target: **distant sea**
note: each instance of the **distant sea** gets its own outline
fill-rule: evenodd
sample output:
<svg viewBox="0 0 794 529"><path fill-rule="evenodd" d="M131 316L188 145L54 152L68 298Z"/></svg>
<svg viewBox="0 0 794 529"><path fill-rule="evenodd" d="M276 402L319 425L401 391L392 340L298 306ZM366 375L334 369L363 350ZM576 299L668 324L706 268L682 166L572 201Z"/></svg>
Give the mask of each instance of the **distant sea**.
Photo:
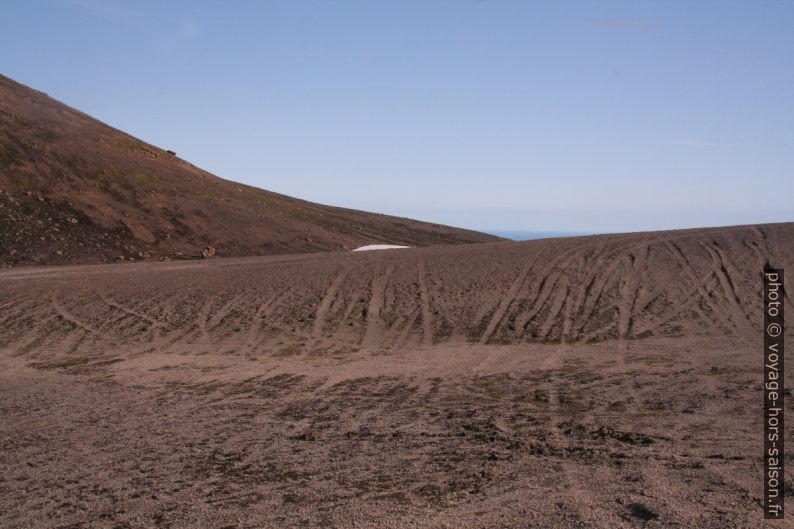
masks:
<svg viewBox="0 0 794 529"><path fill-rule="evenodd" d="M522 241L549 238L562 237L567 237L587 235L591 235L591 233L585 232L552 231L494 231L488 230L487 233L516 241Z"/></svg>

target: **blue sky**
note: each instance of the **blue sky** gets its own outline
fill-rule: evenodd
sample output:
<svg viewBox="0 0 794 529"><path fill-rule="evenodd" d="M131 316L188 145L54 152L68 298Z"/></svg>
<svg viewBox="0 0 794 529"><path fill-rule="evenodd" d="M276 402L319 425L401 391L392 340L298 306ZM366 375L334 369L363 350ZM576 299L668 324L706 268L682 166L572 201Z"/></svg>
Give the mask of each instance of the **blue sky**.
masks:
<svg viewBox="0 0 794 529"><path fill-rule="evenodd" d="M182 157L222 177L314 201L424 219L483 230L628 231L794 220L794 2L762 1L601 2L459 1L220 1L4 0L0 28L0 72L160 147L175 150Z"/></svg>

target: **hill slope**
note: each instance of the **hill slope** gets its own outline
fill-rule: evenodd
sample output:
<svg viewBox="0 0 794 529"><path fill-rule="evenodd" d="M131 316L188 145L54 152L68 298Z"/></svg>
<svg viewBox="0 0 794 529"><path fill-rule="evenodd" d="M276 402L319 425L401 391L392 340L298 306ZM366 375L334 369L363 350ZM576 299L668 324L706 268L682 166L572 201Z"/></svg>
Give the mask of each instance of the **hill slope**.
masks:
<svg viewBox="0 0 794 529"><path fill-rule="evenodd" d="M348 249L368 243L384 242L419 246L493 241L498 239L486 234L400 218L316 204L218 178L159 148L149 145L6 77L0 76L0 262L79 263L169 255L196 255L203 245L212 244L225 256L262 255Z"/></svg>
<svg viewBox="0 0 794 529"><path fill-rule="evenodd" d="M76 343L90 351L100 351L106 341L150 351L177 352L211 346L226 351L311 353L328 348L364 349L401 348L450 342L459 344L586 343L654 337L703 336L753 336L760 333L760 277L766 263L785 270L794 261L794 223L552 239L533 241L371 252L229 260L200 263L143 263L123 267L51 268L0 273L0 289L6 304L6 317L0 319L1 346L16 345L15 354L24 354L28 343L54 352L59 344Z"/></svg>

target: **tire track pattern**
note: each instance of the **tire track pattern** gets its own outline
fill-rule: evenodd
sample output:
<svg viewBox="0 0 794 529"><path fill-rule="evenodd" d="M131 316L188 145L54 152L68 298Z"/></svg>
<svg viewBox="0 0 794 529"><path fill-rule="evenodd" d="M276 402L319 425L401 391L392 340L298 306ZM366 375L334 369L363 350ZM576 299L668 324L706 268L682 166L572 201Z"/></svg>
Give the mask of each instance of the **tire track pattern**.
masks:
<svg viewBox="0 0 794 529"><path fill-rule="evenodd" d="M297 257L174 263L144 263L65 272L53 267L38 272L9 270L0 273L0 347L15 354L43 356L111 349L113 343L134 344L133 352L179 352L207 344L230 354L304 354L322 347L353 351L449 342L473 343L586 342L683 335L749 335L760 330L760 272L766 262L778 268L793 268L794 223L761 226L541 240L528 242L401 250L370 255L330 254Z"/></svg>

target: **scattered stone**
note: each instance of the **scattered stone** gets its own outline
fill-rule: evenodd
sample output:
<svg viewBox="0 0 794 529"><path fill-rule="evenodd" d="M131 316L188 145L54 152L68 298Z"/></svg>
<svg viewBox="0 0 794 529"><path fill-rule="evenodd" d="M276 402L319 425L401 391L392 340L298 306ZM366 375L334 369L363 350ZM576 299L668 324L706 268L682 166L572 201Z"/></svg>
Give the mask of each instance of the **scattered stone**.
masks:
<svg viewBox="0 0 794 529"><path fill-rule="evenodd" d="M77 224L78 222L77 218L71 217L67 220L72 224Z"/></svg>
<svg viewBox="0 0 794 529"><path fill-rule="evenodd" d="M606 426L602 426L591 433L591 434L594 439L602 439L611 438L624 443L635 445L640 445L647 446L654 443L654 439L647 435L635 432L626 432L615 430Z"/></svg>
<svg viewBox="0 0 794 529"><path fill-rule="evenodd" d="M660 516L659 515L643 505L638 503L632 503L627 506L630 514L634 517L640 519L644 521L648 521L656 519Z"/></svg>

